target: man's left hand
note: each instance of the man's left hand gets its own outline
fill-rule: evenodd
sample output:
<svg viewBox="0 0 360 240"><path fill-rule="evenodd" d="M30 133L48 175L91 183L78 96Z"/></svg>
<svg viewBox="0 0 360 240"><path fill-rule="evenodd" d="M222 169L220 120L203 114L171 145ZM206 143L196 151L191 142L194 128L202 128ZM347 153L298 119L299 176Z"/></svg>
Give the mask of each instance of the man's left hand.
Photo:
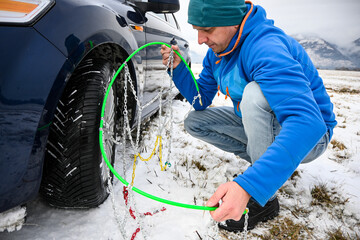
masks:
<svg viewBox="0 0 360 240"><path fill-rule="evenodd" d="M251 196L238 184L235 182L227 182L227 183L220 185L216 191L213 195L208 201L206 205L211 207L218 206L219 208L214 211L209 212L214 220L219 222L231 219L238 221L240 220L248 202ZM219 206L219 202L221 199L223 203Z"/></svg>

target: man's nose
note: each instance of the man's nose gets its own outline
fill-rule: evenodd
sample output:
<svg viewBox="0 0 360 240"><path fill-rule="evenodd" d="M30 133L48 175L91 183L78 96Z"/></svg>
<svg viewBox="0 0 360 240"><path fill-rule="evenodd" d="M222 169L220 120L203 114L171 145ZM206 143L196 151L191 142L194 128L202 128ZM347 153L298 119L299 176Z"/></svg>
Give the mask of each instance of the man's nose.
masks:
<svg viewBox="0 0 360 240"><path fill-rule="evenodd" d="M207 42L208 40L207 36L203 33L201 32L203 31L198 31L198 44L200 44L200 45Z"/></svg>

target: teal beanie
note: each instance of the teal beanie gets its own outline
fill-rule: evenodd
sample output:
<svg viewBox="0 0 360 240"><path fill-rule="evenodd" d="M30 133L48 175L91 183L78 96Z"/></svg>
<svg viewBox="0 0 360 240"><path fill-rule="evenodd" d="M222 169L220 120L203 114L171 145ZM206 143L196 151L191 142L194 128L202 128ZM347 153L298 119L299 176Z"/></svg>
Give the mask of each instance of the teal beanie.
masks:
<svg viewBox="0 0 360 240"><path fill-rule="evenodd" d="M188 23L196 26L203 27L207 27L230 26L242 24L241 23L243 19L246 14L247 8L244 0L190 0L188 11Z"/></svg>

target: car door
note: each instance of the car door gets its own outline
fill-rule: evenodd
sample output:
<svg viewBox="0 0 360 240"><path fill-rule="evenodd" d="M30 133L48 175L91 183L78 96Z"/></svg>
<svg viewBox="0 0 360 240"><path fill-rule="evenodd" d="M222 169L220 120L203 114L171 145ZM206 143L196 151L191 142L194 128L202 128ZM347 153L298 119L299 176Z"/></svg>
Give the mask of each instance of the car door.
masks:
<svg viewBox="0 0 360 240"><path fill-rule="evenodd" d="M187 60L188 52L188 44L182 36L180 29L173 14L169 13L165 14L161 13L156 14L152 12L146 13L145 35L147 43L152 42L162 42L170 44L171 40L175 38L182 54ZM158 96L161 89L162 89L164 93L169 93L169 77L166 71L166 67L162 64L162 57L160 53L161 45L152 45L147 48L146 54L145 75L145 83L143 95L144 103L148 103ZM144 116L150 114L155 111L158 105L158 101L156 101L143 111ZM164 94L162 98L166 98L166 94ZM173 92L177 91L174 87Z"/></svg>
<svg viewBox="0 0 360 240"><path fill-rule="evenodd" d="M138 47L143 46L146 42L145 32L144 30L146 19L143 13L139 9L129 2L121 0L119 5L119 1L113 1L108 3L110 7L111 11L115 11L118 18L117 19L120 25L128 26L131 33L134 37ZM139 99L143 98L142 97L142 93L145 85L145 72L144 68L146 63L146 53L147 49L145 47L135 55L131 60L137 64L135 64L135 69L137 80L137 84L136 88L139 94L138 95ZM119 62L119 68L122 63L123 62ZM123 43L119 42L118 44L122 45ZM134 47L133 51L137 50ZM129 52L130 55L133 52Z"/></svg>

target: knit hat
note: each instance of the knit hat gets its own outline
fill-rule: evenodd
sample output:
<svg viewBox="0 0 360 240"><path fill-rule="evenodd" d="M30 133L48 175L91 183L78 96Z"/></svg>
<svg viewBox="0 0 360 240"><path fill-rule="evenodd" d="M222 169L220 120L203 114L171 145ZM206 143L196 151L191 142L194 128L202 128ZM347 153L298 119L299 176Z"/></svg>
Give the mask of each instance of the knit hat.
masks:
<svg viewBox="0 0 360 240"><path fill-rule="evenodd" d="M242 24L241 23L243 19L246 14L247 8L244 0L190 0L188 11L188 23L196 26L203 27L207 27L230 26Z"/></svg>

